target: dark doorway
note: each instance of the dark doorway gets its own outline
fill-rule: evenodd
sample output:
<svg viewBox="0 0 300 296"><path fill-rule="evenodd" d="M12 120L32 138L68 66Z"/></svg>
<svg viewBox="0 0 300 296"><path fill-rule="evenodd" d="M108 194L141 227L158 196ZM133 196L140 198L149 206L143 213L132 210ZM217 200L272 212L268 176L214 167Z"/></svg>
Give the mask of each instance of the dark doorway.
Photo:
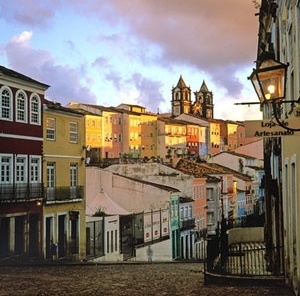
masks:
<svg viewBox="0 0 300 296"><path fill-rule="evenodd" d="M33 258L38 258L39 256L39 215L37 214L33 214L29 215L29 256Z"/></svg>
<svg viewBox="0 0 300 296"><path fill-rule="evenodd" d="M78 254L79 250L78 232L78 213L71 221L71 235L70 250L71 254Z"/></svg>
<svg viewBox="0 0 300 296"><path fill-rule="evenodd" d="M3 217L1 218L0 219L0 258L8 257L9 255L9 226L10 218Z"/></svg>
<svg viewBox="0 0 300 296"><path fill-rule="evenodd" d="M61 258L67 257L66 256L66 215L60 215L58 218L58 257Z"/></svg>
<svg viewBox="0 0 300 296"><path fill-rule="evenodd" d="M53 218L51 217L47 217L45 223L46 223L45 228L46 228L45 241L45 249L46 255L45 253L46 259L48 259L52 258L51 249L51 244L56 242L53 242Z"/></svg>
<svg viewBox="0 0 300 296"><path fill-rule="evenodd" d="M24 244L25 239L24 234L25 220L25 216L19 216L15 217L15 254L18 255L23 255L25 252L25 242Z"/></svg>

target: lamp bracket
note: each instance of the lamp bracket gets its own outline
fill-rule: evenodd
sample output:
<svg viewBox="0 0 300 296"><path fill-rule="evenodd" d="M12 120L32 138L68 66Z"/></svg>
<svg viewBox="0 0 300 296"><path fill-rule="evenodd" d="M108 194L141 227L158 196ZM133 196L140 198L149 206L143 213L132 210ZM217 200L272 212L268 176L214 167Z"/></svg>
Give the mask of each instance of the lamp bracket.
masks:
<svg viewBox="0 0 300 296"><path fill-rule="evenodd" d="M278 125L286 130L294 132L296 132L300 131L300 128L293 128L289 127L282 122L277 113L278 109L278 105L282 105L280 104L284 102L282 102L279 104L275 102L272 103L272 104L274 119L275 117L276 122ZM299 103L300 101L300 97L298 100L290 101L285 101L285 103L292 103L296 102Z"/></svg>
<svg viewBox="0 0 300 296"><path fill-rule="evenodd" d="M283 100L279 102L274 102L273 104L277 105L280 104L291 103L295 103L300 104L300 97L296 100ZM239 103L234 103L234 105L255 105L259 104L262 105L262 103L260 102L243 102Z"/></svg>

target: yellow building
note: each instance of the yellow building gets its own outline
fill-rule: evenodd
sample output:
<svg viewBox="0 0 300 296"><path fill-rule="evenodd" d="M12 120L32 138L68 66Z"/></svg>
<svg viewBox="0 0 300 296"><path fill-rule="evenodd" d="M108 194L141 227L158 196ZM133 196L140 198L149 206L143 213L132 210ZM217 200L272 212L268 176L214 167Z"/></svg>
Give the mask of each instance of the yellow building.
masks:
<svg viewBox="0 0 300 296"><path fill-rule="evenodd" d="M220 132L221 134L220 127L220 123L216 120L210 119L209 122L209 133L208 146L208 150L210 155L214 155L220 152L221 150L221 140L220 142L221 137Z"/></svg>
<svg viewBox="0 0 300 296"><path fill-rule="evenodd" d="M138 105L125 104L121 104L117 107L126 111L128 118L129 127L128 125L129 141L129 153L136 156L143 158L145 157L149 158L153 157L157 158L157 115L147 111L146 108ZM126 121L124 121L124 129L126 129Z"/></svg>
<svg viewBox="0 0 300 296"><path fill-rule="evenodd" d="M187 154L187 138L186 140L187 132L187 128L186 123L176 119L169 118L163 117L158 118L158 144L159 148L158 152L161 157L166 161L170 160L175 157L180 157L183 155Z"/></svg>
<svg viewBox="0 0 300 296"><path fill-rule="evenodd" d="M146 157L149 158L153 157L157 158L157 115L148 113L142 113L141 116L141 146L142 144L141 156L142 158Z"/></svg>
<svg viewBox="0 0 300 296"><path fill-rule="evenodd" d="M44 139L43 152L43 176L45 187L45 199L43 209L43 254L45 259L55 258L73 260L80 260L85 258L86 250L85 199L85 147L84 116L77 111L64 107L57 103L45 101L43 118L44 122L44 126L43 135Z"/></svg>

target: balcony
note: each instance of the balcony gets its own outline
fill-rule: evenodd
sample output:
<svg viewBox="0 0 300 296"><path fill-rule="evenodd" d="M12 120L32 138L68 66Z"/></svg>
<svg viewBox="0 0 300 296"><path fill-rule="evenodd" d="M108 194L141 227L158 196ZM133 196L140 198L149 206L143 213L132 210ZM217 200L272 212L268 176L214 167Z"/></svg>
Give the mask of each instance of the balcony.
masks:
<svg viewBox="0 0 300 296"><path fill-rule="evenodd" d="M192 219L184 220L180 221L180 230L184 230L193 229L195 228L195 218L190 218Z"/></svg>
<svg viewBox="0 0 300 296"><path fill-rule="evenodd" d="M77 199L82 199L84 196L84 187L82 186L78 186L70 187L64 186L66 187L59 187L47 188L45 191L45 198L46 202L53 201L67 201Z"/></svg>
<svg viewBox="0 0 300 296"><path fill-rule="evenodd" d="M38 199L43 198L44 192L43 184L41 183L35 183L31 184L4 184L0 185L0 202L4 202L21 201L27 200Z"/></svg>

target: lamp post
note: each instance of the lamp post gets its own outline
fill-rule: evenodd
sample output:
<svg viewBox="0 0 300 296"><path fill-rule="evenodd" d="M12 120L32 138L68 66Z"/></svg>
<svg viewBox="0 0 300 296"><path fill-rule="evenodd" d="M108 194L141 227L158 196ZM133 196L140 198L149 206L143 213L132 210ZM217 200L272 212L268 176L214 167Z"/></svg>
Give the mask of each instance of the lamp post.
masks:
<svg viewBox="0 0 300 296"><path fill-rule="evenodd" d="M277 61L270 57L268 57L262 61L256 69L253 69L253 71L248 79L250 79L258 97L259 101L261 105L268 104L272 104L273 112L276 121L278 125L287 130L294 131L300 131L300 128L292 128L283 123L280 119L280 115L281 109L280 107L282 103L291 103L300 102L300 98L296 101L290 101L284 100L286 93L286 85L287 69L289 65Z"/></svg>
<svg viewBox="0 0 300 296"><path fill-rule="evenodd" d="M286 83L286 76L288 64L284 64L277 61L271 58L262 61L259 66L255 69L253 71L249 78L250 79L259 99L260 103L263 104L271 102L277 103L281 103L285 97Z"/></svg>

